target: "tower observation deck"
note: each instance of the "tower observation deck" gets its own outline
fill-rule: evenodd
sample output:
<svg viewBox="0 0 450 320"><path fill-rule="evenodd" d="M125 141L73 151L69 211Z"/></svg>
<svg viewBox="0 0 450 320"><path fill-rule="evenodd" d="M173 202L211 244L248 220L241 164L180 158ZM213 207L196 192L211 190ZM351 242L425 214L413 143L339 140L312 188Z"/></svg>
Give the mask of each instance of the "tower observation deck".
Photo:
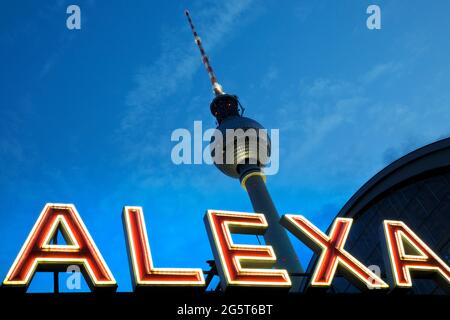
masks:
<svg viewBox="0 0 450 320"><path fill-rule="evenodd" d="M216 132L221 133L221 139L217 140L213 137L211 144L212 150L211 155L216 167L226 175L240 180L241 185L248 194L255 212L264 214L269 225L264 235L265 242L273 247L277 258L275 267L285 269L292 275L302 273L303 270L292 245L285 230L279 223L280 218L266 185L266 178L263 172L263 167L270 162L271 143L270 138L263 126L254 120L243 116L243 109L237 96L225 93L218 81L188 11L186 9L185 13L201 55L203 63L208 73L215 96L210 105L210 109L218 124ZM300 286L300 279L296 277L291 277L293 285L292 290L294 291Z"/></svg>

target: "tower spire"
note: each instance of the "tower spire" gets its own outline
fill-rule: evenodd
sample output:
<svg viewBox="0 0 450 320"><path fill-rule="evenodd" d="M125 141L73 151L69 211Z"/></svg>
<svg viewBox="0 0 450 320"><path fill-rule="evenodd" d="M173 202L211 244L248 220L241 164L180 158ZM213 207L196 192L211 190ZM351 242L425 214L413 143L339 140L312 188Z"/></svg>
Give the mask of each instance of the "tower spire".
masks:
<svg viewBox="0 0 450 320"><path fill-rule="evenodd" d="M214 134L211 140L211 156L217 168L225 174L231 177L240 179L242 185L249 195L255 212L263 213L267 217L268 225L264 235L265 242L273 247L277 255L276 267L287 270L291 273L297 274L304 272L285 230L279 223L280 218L265 184L265 178L262 168L269 163L271 150L271 141L266 129L256 121L243 116L239 109L240 104L237 96L224 93L215 75L203 48L201 41L192 22L189 12L186 9L185 14L189 22L196 43L200 51L203 62L207 70L215 95L210 105L211 114L217 119L217 130L223 139L216 139ZM297 278L293 280L294 291L299 287L301 279Z"/></svg>
<svg viewBox="0 0 450 320"><path fill-rule="evenodd" d="M185 14L187 18L189 23L196 43L200 51L203 63L208 73L213 89L215 95L217 96L223 94L224 94L223 88L222 87L219 83L215 75L215 74L203 47L202 44L200 37L199 37L191 18L188 10L185 10Z"/></svg>

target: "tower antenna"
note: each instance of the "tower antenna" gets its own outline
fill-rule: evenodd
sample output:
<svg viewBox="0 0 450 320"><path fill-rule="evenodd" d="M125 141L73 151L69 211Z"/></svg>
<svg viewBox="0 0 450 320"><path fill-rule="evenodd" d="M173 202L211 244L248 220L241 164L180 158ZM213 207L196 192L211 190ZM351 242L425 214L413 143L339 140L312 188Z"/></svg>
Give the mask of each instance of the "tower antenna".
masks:
<svg viewBox="0 0 450 320"><path fill-rule="evenodd" d="M239 178L242 186L248 194L252 203L255 212L263 213L267 219L268 225L264 235L265 242L271 245L277 254L278 259L276 263L277 268L286 269L292 274L302 274L303 270L287 234L283 227L279 224L280 218L266 185L263 169L270 161L271 147L271 141L266 129L255 120L243 116L239 110L240 104L237 95L224 93L222 88L219 84L202 46L201 40L196 31L188 10L184 10L190 25L195 41L200 51L203 62L207 70L215 95L210 105L210 111L217 121L216 131L220 132L222 139L217 139L215 134L211 139L211 156L217 168L225 174L234 178ZM302 279L297 277L293 282L294 291L298 289ZM224 281L221 285L227 287ZM230 129L233 134L229 135Z"/></svg>
<svg viewBox="0 0 450 320"><path fill-rule="evenodd" d="M208 73L213 89L214 93L217 97L219 95L224 94L224 92L222 87L218 82L208 58L202 45L201 39L200 39L192 21L190 14L188 10L185 10L185 14L187 18L189 23L196 43L200 51L203 63Z"/></svg>

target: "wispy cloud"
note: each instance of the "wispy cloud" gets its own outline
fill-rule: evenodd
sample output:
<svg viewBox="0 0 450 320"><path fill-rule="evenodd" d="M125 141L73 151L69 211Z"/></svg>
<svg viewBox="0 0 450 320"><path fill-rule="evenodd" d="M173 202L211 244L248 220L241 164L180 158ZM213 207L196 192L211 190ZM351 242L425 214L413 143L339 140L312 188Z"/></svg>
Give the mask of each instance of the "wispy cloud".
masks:
<svg viewBox="0 0 450 320"><path fill-rule="evenodd" d="M182 12L180 12L180 25L167 27L163 30L160 56L153 62L140 68L134 76L134 86L126 98L126 108L117 132L116 137L125 150L124 160L135 164L136 173L144 181L150 180L154 182L166 173L171 175L173 168L170 159L170 132L186 123L176 115L184 114L182 110L189 107L189 103L195 103L195 97L191 99L183 98L184 102L171 105L170 109L155 107L167 104L167 100L176 97L182 97L189 89L189 84L199 68L203 68L200 57L189 28ZM216 47L225 43L232 37L228 36L244 22L243 16L252 5L252 0L234 0L221 3L212 1L207 4L194 3L191 9L195 23L198 28L208 54L213 52ZM148 159L152 159L152 165L147 165ZM161 161L154 161L159 157Z"/></svg>
<svg viewBox="0 0 450 320"><path fill-rule="evenodd" d="M419 94L417 99L412 100L407 96L389 95L398 81L403 81L408 75L402 72L406 67L402 64L393 61L377 64L356 80L352 81L342 79L322 78L311 81L309 85L303 85L299 95L294 99L278 110L278 118L276 122L283 125L280 129L282 148L280 173L289 172L287 183L296 177L302 184L313 187L350 189L358 186L388 163L424 144L429 143L444 136L450 132L450 115L448 111L450 103L450 94L433 103L423 95ZM380 84L392 83L384 89ZM372 93L374 85L378 91Z"/></svg>
<svg viewBox="0 0 450 320"><path fill-rule="evenodd" d="M361 82L366 85L369 84L386 75L392 76L400 72L403 66L400 62L394 62L390 61L392 62L382 63L378 64L373 67L366 73L361 77Z"/></svg>
<svg viewBox="0 0 450 320"><path fill-rule="evenodd" d="M34 106L29 95L24 93L24 96L18 99L17 108L13 110L6 108L0 108L0 164L9 164L0 166L0 175L3 179L0 180L0 184L5 184L9 183L10 179L15 179L17 175L23 173L25 167L27 167L33 160L31 155L35 150L35 146L28 144L24 146L23 139L27 134L26 130L22 130L27 123L26 119L31 117L36 114L33 111Z"/></svg>
<svg viewBox="0 0 450 320"><path fill-rule="evenodd" d="M135 84L127 98L128 109L121 124L123 131L143 122L143 117L153 116L159 110L149 107L162 101L187 85L198 69L203 66L186 21L182 26L168 28L164 33L161 52L158 59L154 62L141 68L135 75ZM222 3L213 2L194 12L195 24L199 26L209 26L205 28L200 28L204 44L208 52L213 51L216 46L226 40L226 35L230 34L232 29L238 27L240 17L250 7L252 0L235 0Z"/></svg>

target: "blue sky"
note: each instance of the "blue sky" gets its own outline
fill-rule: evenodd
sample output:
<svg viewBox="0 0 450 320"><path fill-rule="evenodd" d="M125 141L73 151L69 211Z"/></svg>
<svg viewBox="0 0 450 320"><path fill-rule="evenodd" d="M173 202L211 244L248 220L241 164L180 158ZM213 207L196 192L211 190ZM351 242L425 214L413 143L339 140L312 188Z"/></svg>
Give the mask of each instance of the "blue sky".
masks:
<svg viewBox="0 0 450 320"><path fill-rule="evenodd" d="M128 291L131 287L121 216L123 205L143 205L155 264L160 267L207 267L205 261L212 256L202 218L206 208L252 212L251 204L238 182L223 175L210 165L174 165L171 161L171 132L178 128L193 129L193 120L203 120L204 127L215 126L209 110L212 91L182 10L189 8L220 81L226 91L239 95L248 115L270 128L280 128L280 173L268 178L268 185L280 213L302 213L324 230L349 197L366 181L387 164L415 148L450 135L450 38L449 1L439 1L275 1L135 1L132 6L126 1L21 1L4 1L0 15L0 199L0 278L5 275L46 202L74 203L118 282L120 291ZM367 5L380 4L382 15L382 30L366 29ZM81 6L82 30L68 30L65 25L69 3ZM31 286L30 291L48 291L53 288L50 275L38 275ZM312 252L294 238L294 244L305 267Z"/></svg>

